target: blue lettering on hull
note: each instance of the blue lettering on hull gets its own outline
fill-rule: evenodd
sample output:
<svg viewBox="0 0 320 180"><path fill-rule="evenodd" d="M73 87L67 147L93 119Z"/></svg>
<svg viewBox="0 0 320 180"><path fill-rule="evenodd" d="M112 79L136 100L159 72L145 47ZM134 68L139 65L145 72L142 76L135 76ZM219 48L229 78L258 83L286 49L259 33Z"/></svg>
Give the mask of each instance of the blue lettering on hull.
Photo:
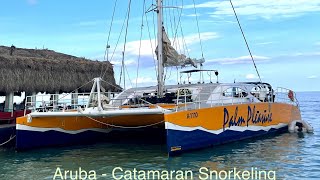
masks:
<svg viewBox="0 0 320 180"><path fill-rule="evenodd" d="M253 124L263 123L262 124L269 122L272 122L272 113L265 110L263 112L257 111L255 105L252 110L250 106L248 106L247 115L246 117L240 116L238 116L238 105L235 110L234 115L230 116L227 108L224 108L224 116L223 125L223 129L224 131L227 126L229 128L233 126L241 126L245 123L248 128L250 122Z"/></svg>

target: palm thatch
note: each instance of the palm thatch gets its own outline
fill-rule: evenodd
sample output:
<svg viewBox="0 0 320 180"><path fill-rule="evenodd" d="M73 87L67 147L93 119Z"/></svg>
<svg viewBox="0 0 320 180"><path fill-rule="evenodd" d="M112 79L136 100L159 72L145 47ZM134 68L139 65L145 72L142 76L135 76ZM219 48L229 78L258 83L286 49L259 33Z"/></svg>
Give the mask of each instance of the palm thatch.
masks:
<svg viewBox="0 0 320 180"><path fill-rule="evenodd" d="M26 49L11 47L0 46L0 93L9 92L20 92L24 91L28 94L32 92L47 92L51 93L60 92L70 92L79 87L96 77L100 77L102 72L106 71L103 80L109 83L102 84L106 89L115 90L119 87L115 83L113 67L111 63L109 62L94 61L60 53L51 50L43 49L40 50L36 49ZM78 90L81 92L86 91L90 91L92 83L90 83Z"/></svg>

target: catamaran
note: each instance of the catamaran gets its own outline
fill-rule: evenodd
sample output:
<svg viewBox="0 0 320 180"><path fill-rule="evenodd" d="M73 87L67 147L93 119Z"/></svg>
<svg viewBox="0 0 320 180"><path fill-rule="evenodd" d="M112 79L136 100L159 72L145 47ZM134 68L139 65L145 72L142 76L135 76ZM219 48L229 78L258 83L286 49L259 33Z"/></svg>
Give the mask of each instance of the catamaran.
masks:
<svg viewBox="0 0 320 180"><path fill-rule="evenodd" d="M101 85L103 78L99 77L92 80L93 84L91 92L86 94L71 93L62 97L55 95L49 100L39 97L27 97L26 108L33 111L29 114L17 119L16 133L16 150L23 150L48 146L61 146L93 142L110 137L114 138L128 132L141 133L146 137L151 137L156 134L161 134L166 141L168 154L171 155L189 150L216 145L277 132L286 132L290 126L292 131L312 131L311 126L302 120L299 107L299 103L294 92L285 88L274 88L268 83L260 81L254 82L244 82L220 83L218 78L219 74L217 70L209 70L201 69L205 59L193 59L178 53L171 43L165 30L163 19L163 5L162 0L157 0L157 4L153 10L157 12L158 28L158 44L156 52L158 63L157 68L158 86L140 87L126 89L122 92L117 94L106 91ZM188 79L195 73L202 77L205 72L211 79L206 84L203 79L195 84L190 81L173 85L164 85L164 68L170 66L197 66L201 68L181 71L181 75L187 75ZM211 81L216 76L216 82ZM67 100L67 96L72 98Z"/></svg>

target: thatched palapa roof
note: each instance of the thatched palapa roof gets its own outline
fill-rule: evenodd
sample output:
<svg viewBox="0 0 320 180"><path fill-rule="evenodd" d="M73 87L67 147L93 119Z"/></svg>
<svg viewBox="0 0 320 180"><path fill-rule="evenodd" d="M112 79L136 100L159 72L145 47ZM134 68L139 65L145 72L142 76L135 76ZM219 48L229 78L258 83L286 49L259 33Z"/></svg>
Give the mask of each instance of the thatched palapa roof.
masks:
<svg viewBox="0 0 320 180"><path fill-rule="evenodd" d="M51 50L43 49L26 49L11 47L0 46L0 93L9 92L20 92L24 91L28 93L35 92L48 92L53 93L58 91L61 92L69 92L81 86L92 79L100 76L102 71L107 71L103 79L111 84L104 83L103 86L107 89L116 90L114 86L118 86L115 83L113 67L111 63L109 62L94 61L60 53ZM92 83L91 83L83 87L79 91L90 91ZM11 50L12 55L9 54Z"/></svg>

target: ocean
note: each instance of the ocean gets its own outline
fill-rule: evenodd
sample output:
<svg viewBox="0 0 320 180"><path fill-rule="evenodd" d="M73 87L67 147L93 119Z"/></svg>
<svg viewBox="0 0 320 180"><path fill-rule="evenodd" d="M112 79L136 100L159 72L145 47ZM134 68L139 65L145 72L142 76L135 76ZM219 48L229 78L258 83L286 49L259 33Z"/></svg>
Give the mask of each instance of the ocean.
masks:
<svg viewBox="0 0 320 180"><path fill-rule="evenodd" d="M98 179L118 179L128 177L135 178L134 170L142 172L156 171L163 172L189 172L187 178L200 179L210 178L208 171L220 173L220 176L212 176L212 179L224 179L227 172L242 171L248 171L256 174L249 177L245 175L243 179L254 179L259 176L258 172L266 172L261 174L262 178L268 173L270 179L320 179L320 92L302 92L297 94L302 114L303 119L307 121L314 127L314 134L294 134L286 133L278 135L241 141L237 142L185 153L179 156L167 158L166 149L165 144L149 143L122 142L114 143L99 143L91 145L54 148L49 148L24 152L15 152L13 148L0 148L0 179L54 179L52 178L60 179L67 170L68 180L77 174L77 178L84 177L94 177L95 174ZM238 176L231 173L231 178L238 178ZM180 177L174 176L172 177L177 179ZM70 178L71 170L73 174Z"/></svg>

